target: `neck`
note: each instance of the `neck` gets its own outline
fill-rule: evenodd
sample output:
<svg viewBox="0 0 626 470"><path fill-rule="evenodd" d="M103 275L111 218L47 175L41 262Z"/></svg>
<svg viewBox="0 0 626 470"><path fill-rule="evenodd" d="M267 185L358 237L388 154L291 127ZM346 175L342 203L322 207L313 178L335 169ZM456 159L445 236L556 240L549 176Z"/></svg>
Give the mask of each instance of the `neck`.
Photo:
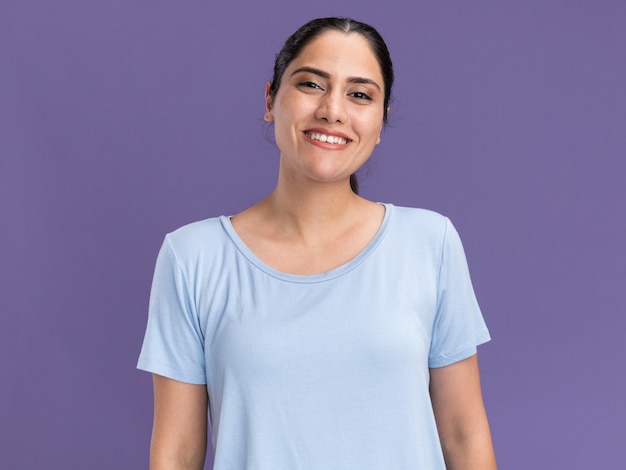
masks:
<svg viewBox="0 0 626 470"><path fill-rule="evenodd" d="M353 216L359 213L359 209L369 202L355 194L351 189L348 182L326 183L293 184L283 183L279 183L271 194L262 202L268 215L285 230L295 235L306 239L312 237L328 236L338 229L354 223Z"/></svg>

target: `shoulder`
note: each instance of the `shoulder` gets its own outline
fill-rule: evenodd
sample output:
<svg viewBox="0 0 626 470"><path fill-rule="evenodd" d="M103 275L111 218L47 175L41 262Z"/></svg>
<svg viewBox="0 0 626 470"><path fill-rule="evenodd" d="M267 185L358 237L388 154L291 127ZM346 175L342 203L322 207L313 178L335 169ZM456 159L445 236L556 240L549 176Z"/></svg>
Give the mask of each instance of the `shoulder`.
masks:
<svg viewBox="0 0 626 470"><path fill-rule="evenodd" d="M222 228L222 218L225 216L218 216L192 222L182 226L167 234L169 238L182 241L187 241L202 238L213 233L221 232Z"/></svg>
<svg viewBox="0 0 626 470"><path fill-rule="evenodd" d="M182 259L195 258L199 255L209 252L224 246L229 239L224 229L224 223L225 216L213 217L187 224L167 234L164 243L174 252L176 256Z"/></svg>
<svg viewBox="0 0 626 470"><path fill-rule="evenodd" d="M391 211L391 224L392 230L397 231L413 236L419 235L439 239L444 237L451 223L447 217L435 211L420 208L386 205Z"/></svg>

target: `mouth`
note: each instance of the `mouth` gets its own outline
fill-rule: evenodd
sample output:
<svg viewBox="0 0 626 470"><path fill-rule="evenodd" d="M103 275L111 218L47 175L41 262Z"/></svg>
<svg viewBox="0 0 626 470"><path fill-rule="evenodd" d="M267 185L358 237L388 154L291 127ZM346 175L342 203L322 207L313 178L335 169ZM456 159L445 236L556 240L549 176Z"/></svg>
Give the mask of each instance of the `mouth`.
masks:
<svg viewBox="0 0 626 470"><path fill-rule="evenodd" d="M342 137L315 132L305 131L304 133L309 139L325 143L337 145L346 145L350 140Z"/></svg>

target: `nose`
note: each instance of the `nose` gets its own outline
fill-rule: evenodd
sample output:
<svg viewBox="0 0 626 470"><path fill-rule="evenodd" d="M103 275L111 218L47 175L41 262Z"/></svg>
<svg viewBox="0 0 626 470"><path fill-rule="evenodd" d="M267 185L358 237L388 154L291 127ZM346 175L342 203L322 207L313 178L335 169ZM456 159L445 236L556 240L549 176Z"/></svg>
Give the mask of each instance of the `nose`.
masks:
<svg viewBox="0 0 626 470"><path fill-rule="evenodd" d="M320 97L320 101L316 111L316 117L329 123L345 123L347 119L347 114L343 97L341 92L337 90L333 91L329 91Z"/></svg>

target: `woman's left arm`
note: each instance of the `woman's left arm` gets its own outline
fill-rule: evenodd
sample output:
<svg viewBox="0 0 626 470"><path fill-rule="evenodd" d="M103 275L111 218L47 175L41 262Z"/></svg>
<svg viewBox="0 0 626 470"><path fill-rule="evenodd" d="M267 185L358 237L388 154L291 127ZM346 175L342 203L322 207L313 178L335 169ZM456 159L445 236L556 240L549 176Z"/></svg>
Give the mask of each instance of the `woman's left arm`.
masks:
<svg viewBox="0 0 626 470"><path fill-rule="evenodd" d="M430 369L430 393L447 469L452 470L496 470L496 463L489 426L483 402L481 389L477 355L474 355L464 360L444 367Z"/></svg>

